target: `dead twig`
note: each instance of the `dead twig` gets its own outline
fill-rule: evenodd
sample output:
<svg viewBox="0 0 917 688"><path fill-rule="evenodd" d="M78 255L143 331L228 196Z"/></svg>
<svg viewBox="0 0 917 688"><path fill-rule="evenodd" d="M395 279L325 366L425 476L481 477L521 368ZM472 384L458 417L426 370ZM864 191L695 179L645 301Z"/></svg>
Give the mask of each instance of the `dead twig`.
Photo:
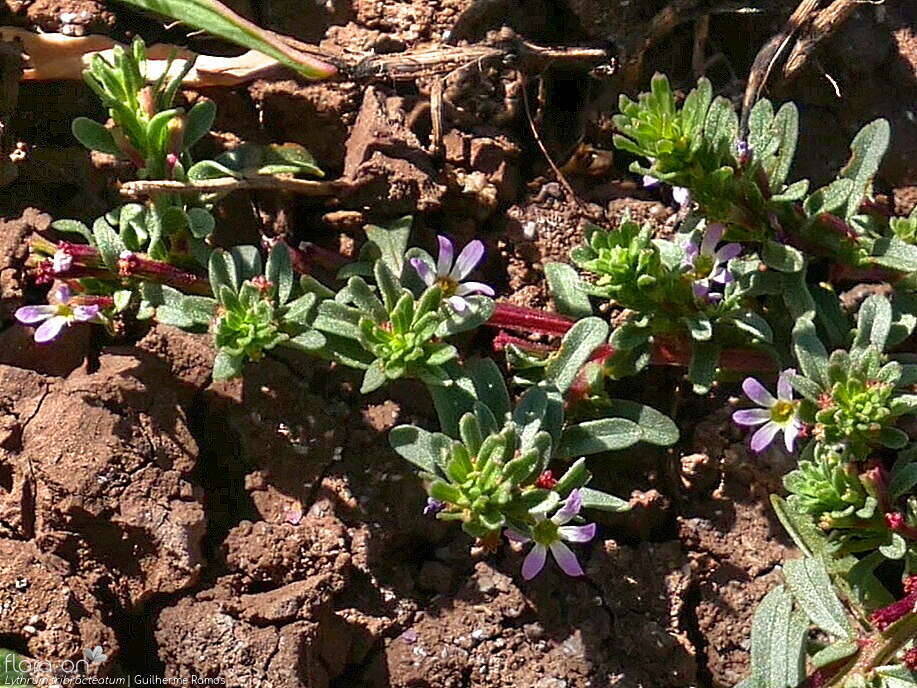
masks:
<svg viewBox="0 0 917 688"><path fill-rule="evenodd" d="M559 47L540 46L520 39L513 32L504 30L490 43L416 50L384 55L368 55L360 53L333 54L283 36L279 38L304 54L324 59L338 67L338 72L332 79L365 82L400 82L443 76L472 64L497 61L529 73L539 73L551 62L580 63L586 68L611 62L614 58L603 48ZM20 42L27 62L23 80L79 80L95 54L109 55L118 43L105 36L72 37L61 34L39 34L11 27L0 28L0 40ZM182 80L185 85L195 87L239 85L265 76L282 68L279 62L253 50L236 57L201 56L185 49L179 49L169 69L170 74L179 75L189 60L195 60L195 65ZM148 78L155 80L166 69L169 56L176 50L172 45L156 44L148 48Z"/></svg>
<svg viewBox="0 0 917 688"><path fill-rule="evenodd" d="M185 194L210 193L227 193L239 190L260 190L264 189L289 192L313 197L333 196L350 186L346 181L323 181L307 180L269 175L253 175L242 179L227 178L192 182L183 182L167 180L140 180L123 183L120 188L120 195L131 198L140 198L162 193Z"/></svg>
<svg viewBox="0 0 917 688"><path fill-rule="evenodd" d="M836 0L827 7L818 13L813 19L808 30L798 38L787 60L783 70L783 79L789 81L798 75L819 44L835 32L860 4L860 0Z"/></svg>
<svg viewBox="0 0 917 688"><path fill-rule="evenodd" d="M751 68L744 96L741 125L743 134L746 130L748 118L751 108L760 97L782 55L795 38L795 43L786 59L781 74L783 81L789 81L796 77L810 58L820 43L836 31L839 27L852 13L861 0L835 0L826 8L818 10L820 0L802 0L787 21L783 29L760 49ZM837 85L829 78L837 93Z"/></svg>

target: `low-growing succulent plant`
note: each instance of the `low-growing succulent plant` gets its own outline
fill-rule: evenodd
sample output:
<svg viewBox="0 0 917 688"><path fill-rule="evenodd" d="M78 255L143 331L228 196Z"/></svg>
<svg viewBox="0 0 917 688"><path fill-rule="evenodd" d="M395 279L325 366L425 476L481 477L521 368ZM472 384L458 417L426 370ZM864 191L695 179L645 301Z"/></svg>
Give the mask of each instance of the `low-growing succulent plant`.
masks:
<svg viewBox="0 0 917 688"><path fill-rule="evenodd" d="M586 542L593 537L596 526L580 522L581 509L620 511L629 508L627 502L587 487L591 477L583 455L626 448L643 440L666 446L677 440L677 431L671 421L650 408L627 402L620 402L620 417L613 413L604 419L565 425L562 391L568 383L564 373L556 377L562 388L547 383L529 388L511 410L509 395L498 368L489 360L476 360L463 367L463 376L453 378L454 390L442 387L437 405L442 432L431 432L409 424L392 429L389 440L397 452L420 469L422 477L429 482L430 510L438 519L461 522L464 531L489 546L496 546L502 531L513 541L534 543L523 565L523 578L532 578L543 568L548 550L568 575L581 575L581 567L565 542ZM553 478L552 465L574 460L558 478Z"/></svg>

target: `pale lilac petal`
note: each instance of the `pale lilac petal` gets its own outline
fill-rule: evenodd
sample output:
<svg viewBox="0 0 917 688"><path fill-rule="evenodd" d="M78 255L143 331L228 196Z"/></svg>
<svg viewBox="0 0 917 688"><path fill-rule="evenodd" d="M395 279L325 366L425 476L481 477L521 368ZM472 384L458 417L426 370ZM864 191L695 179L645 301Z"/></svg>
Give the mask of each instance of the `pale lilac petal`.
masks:
<svg viewBox="0 0 917 688"><path fill-rule="evenodd" d="M464 315L470 310L468 302L463 297L455 295L446 299L449 304L456 313L460 315Z"/></svg>
<svg viewBox="0 0 917 688"><path fill-rule="evenodd" d="M710 276L711 280L719 284L728 284L735 280L731 272L724 265L720 265L715 267Z"/></svg>
<svg viewBox="0 0 917 688"><path fill-rule="evenodd" d="M445 277L449 275L453 262L454 251L452 242L446 236L438 235L439 251L436 268L436 273L438 277Z"/></svg>
<svg viewBox="0 0 917 688"><path fill-rule="evenodd" d="M786 450L791 453L794 451L794 443L799 434L800 428L795 420L793 423L783 428L784 440Z"/></svg>
<svg viewBox="0 0 917 688"><path fill-rule="evenodd" d="M87 322L97 320L101 308L97 305L81 305L73 307L73 317L75 321L82 322Z"/></svg>
<svg viewBox="0 0 917 688"><path fill-rule="evenodd" d="M563 543L558 541L549 546L555 560L562 570L569 576L575 577L583 575L583 571L574 553Z"/></svg>
<svg viewBox="0 0 917 688"><path fill-rule="evenodd" d="M530 580L539 574L543 568L546 560L547 550L542 544L536 544L524 559L521 573L525 580Z"/></svg>
<svg viewBox="0 0 917 688"><path fill-rule="evenodd" d="M452 269L450 276L454 281L460 281L467 277L481 261L484 257L485 249L484 244L479 240L475 240L468 243L461 252Z"/></svg>
<svg viewBox="0 0 917 688"><path fill-rule="evenodd" d="M580 526L563 526L558 528L558 532L562 540L570 542L582 543L587 542L593 539L595 535L597 527L595 523L592 523Z"/></svg>
<svg viewBox="0 0 917 688"><path fill-rule="evenodd" d="M695 297L699 300L703 301L708 300L710 289L709 285L706 282L700 281L692 284L692 289Z"/></svg>
<svg viewBox="0 0 917 688"><path fill-rule="evenodd" d="M46 343L56 338L60 333L62 329L68 322L66 316L57 315L45 321L34 333L34 341L38 343Z"/></svg>
<svg viewBox="0 0 917 688"><path fill-rule="evenodd" d="M747 377L742 384L742 388L748 398L754 402L764 407L769 408L775 404L776 400L767 389L763 387L759 381L753 378Z"/></svg>
<svg viewBox="0 0 917 688"><path fill-rule="evenodd" d="M65 284L61 284L51 294L50 300L58 303L65 304L70 301L72 294L69 286Z"/></svg>
<svg viewBox="0 0 917 688"><path fill-rule="evenodd" d="M727 262L737 257L741 253L742 249L741 245L736 243L730 243L721 247L716 251L715 256L717 262L722 263Z"/></svg>
<svg viewBox="0 0 917 688"><path fill-rule="evenodd" d="M680 206L686 206L691 200L690 191L686 188L677 186L673 186L672 189L673 200Z"/></svg>
<svg viewBox="0 0 917 688"><path fill-rule="evenodd" d="M557 525L564 525L578 515L582 507L582 501L579 488L571 491L563 505L551 518L552 522Z"/></svg>
<svg viewBox="0 0 917 688"><path fill-rule="evenodd" d="M714 255L716 245L720 242L725 231L725 226L720 223L716 223L711 225L707 228L700 246L700 253L703 255Z"/></svg>
<svg viewBox="0 0 917 688"><path fill-rule="evenodd" d="M509 540L513 542L524 543L530 542L531 538L515 530L508 528L504 530L504 534Z"/></svg>
<svg viewBox="0 0 917 688"><path fill-rule="evenodd" d="M657 179L649 175L643 175L642 179L642 183L643 187L649 189L657 187L661 182Z"/></svg>
<svg viewBox="0 0 917 688"><path fill-rule="evenodd" d="M52 258L52 271L56 274L64 272L71 268L73 261L73 257L69 254L59 249L54 254Z"/></svg>
<svg viewBox="0 0 917 688"><path fill-rule="evenodd" d="M28 306L20 307L15 313L15 317L20 323L27 324L33 324L44 321L54 316L57 312L57 307L52 305L40 305L38 306Z"/></svg>
<svg viewBox="0 0 917 688"><path fill-rule="evenodd" d="M755 452L761 452L771 444L776 434L782 427L778 424L772 421L764 425L755 432L751 439L751 449Z"/></svg>
<svg viewBox="0 0 917 688"><path fill-rule="evenodd" d="M427 262L419 258L411 258L410 262L412 266L424 283L428 286L432 286L436 281L436 275L427 263Z"/></svg>
<svg viewBox="0 0 917 688"><path fill-rule="evenodd" d="M479 282L470 281L460 284L457 288L455 292L457 296L464 296L472 294L482 294L493 297L495 294L494 290L487 284Z"/></svg>
<svg viewBox="0 0 917 688"><path fill-rule="evenodd" d="M760 425L770 420L771 416L770 411L766 409L757 408L753 409L740 410L733 413L732 418L735 423L746 426L753 426Z"/></svg>
<svg viewBox="0 0 917 688"><path fill-rule="evenodd" d="M781 372L778 378L777 385L778 398L788 400L793 399L793 388L790 379L797 374L795 369L788 369Z"/></svg>

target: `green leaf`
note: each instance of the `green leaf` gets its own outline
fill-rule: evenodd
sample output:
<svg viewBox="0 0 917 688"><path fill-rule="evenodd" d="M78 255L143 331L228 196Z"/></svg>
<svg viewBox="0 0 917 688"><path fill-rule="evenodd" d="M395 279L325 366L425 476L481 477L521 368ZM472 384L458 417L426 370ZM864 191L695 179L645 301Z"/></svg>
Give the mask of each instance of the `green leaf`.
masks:
<svg viewBox="0 0 917 688"><path fill-rule="evenodd" d="M894 560L902 559L906 554L908 549L906 540L899 533L892 533L890 543L879 547L879 551L886 558Z"/></svg>
<svg viewBox="0 0 917 688"><path fill-rule="evenodd" d="M860 307L858 314L857 331L853 346L862 349L867 347L871 344L876 346L880 351L884 350L892 324L892 306L886 297L875 294L866 299Z"/></svg>
<svg viewBox="0 0 917 688"><path fill-rule="evenodd" d="M292 292L294 281L293 270L288 246L281 240L273 246L268 257L265 273L266 278L277 288L277 300L280 305L286 304Z"/></svg>
<svg viewBox="0 0 917 688"><path fill-rule="evenodd" d="M619 498L591 488L584 487L579 489L583 508L617 513L629 511L631 508L630 503Z"/></svg>
<svg viewBox="0 0 917 688"><path fill-rule="evenodd" d="M899 468L896 466L892 474L888 489L895 500L902 496L911 492L917 484L917 463L909 463Z"/></svg>
<svg viewBox="0 0 917 688"><path fill-rule="evenodd" d="M318 351L327 345L327 338L320 332L316 330L309 330L284 342L284 346L308 352L313 352Z"/></svg>
<svg viewBox="0 0 917 688"><path fill-rule="evenodd" d="M412 216L405 216L385 226L366 225L364 230L367 237L379 251L381 260L386 264L396 278L401 278L404 268L404 258L407 247L413 221Z"/></svg>
<svg viewBox="0 0 917 688"><path fill-rule="evenodd" d="M188 112L184 133L184 148L189 149L211 130L216 116L216 106L214 102L208 99L201 99Z"/></svg>
<svg viewBox="0 0 917 688"><path fill-rule="evenodd" d="M224 351L218 351L214 360L213 375L213 379L217 381L226 380L239 376L242 372L243 358L241 355L232 355Z"/></svg>
<svg viewBox="0 0 917 688"><path fill-rule="evenodd" d="M762 248L761 257L764 263L769 267L780 272L787 273L796 273L802 270L805 266L805 257L794 247L771 240L766 240Z"/></svg>
<svg viewBox="0 0 917 688"><path fill-rule="evenodd" d="M250 245L233 246L229 251L232 256L237 266L240 281L250 280L258 276L262 275L262 264L261 255L258 247Z"/></svg>
<svg viewBox="0 0 917 688"><path fill-rule="evenodd" d="M756 610L752 623L751 665L753 674L768 688L796 688L805 677L805 640L808 628L803 615L792 611L792 598L785 590L783 586L779 586L766 595Z"/></svg>
<svg viewBox="0 0 917 688"><path fill-rule="evenodd" d="M123 3L140 9L165 15L196 29L202 30L236 44L268 55L310 79L324 79L332 76L338 71L334 66L317 58L313 55L298 50L279 36L261 28L219 3L208 0L118 0Z"/></svg>
<svg viewBox="0 0 917 688"><path fill-rule="evenodd" d="M203 208L192 208L187 211L187 224L192 236L198 239L204 239L213 233L215 226L215 219L211 213Z"/></svg>
<svg viewBox="0 0 917 688"><path fill-rule="evenodd" d="M118 234L103 218L99 218L93 225L93 238L104 263L108 269L117 272L118 270L118 261L121 254L126 248L123 242Z"/></svg>
<svg viewBox="0 0 917 688"><path fill-rule="evenodd" d="M495 302L491 298L481 295L473 295L464 298L469 307L464 313L460 314L447 306L448 318L437 327L436 336L443 338L451 337L457 334L475 329L487 322L493 314L495 307Z"/></svg>
<svg viewBox="0 0 917 688"><path fill-rule="evenodd" d="M608 334L608 324L603 320L593 317L588 317L576 322L564 336L559 351L551 360L545 370L545 378L554 384L561 393L565 392L574 381L578 373L594 351L606 341Z"/></svg>
<svg viewBox="0 0 917 688"><path fill-rule="evenodd" d="M612 399L608 411L608 415L624 418L633 422L639 426L642 440L648 443L659 446L671 446L679 440L679 428L669 417L650 407L633 401L618 399Z"/></svg>
<svg viewBox="0 0 917 688"><path fill-rule="evenodd" d="M829 665L856 654L860 648L858 642L851 640L845 640L836 642L824 648L812 656L811 660L814 668L818 669Z"/></svg>
<svg viewBox="0 0 917 688"><path fill-rule="evenodd" d="M71 129L74 136L80 143L90 150L94 150L119 157L125 157L115 142L110 131L100 123L85 117L77 117L72 124Z"/></svg>
<svg viewBox="0 0 917 688"><path fill-rule="evenodd" d="M258 172L262 174L304 174L319 177L326 176L310 152L301 145L293 143L284 144L270 144L264 150L263 163Z"/></svg>
<svg viewBox="0 0 917 688"><path fill-rule="evenodd" d="M804 211L810 218L823 213L835 213L845 206L854 188L854 183L848 179L836 179L832 183L813 192L804 203Z"/></svg>
<svg viewBox="0 0 917 688"><path fill-rule="evenodd" d="M906 243L897 238L880 238L874 244L869 261L878 266L902 272L912 272L917 271L917 246Z"/></svg>
<svg viewBox="0 0 917 688"><path fill-rule="evenodd" d="M587 294L583 289L579 275L573 267L564 263L554 262L544 264L544 270L550 291L559 312L577 319L588 317L592 315L592 307Z"/></svg>
<svg viewBox="0 0 917 688"><path fill-rule="evenodd" d="M851 142L851 158L839 175L854 182L844 212L844 218L850 220L858 211L862 200L871 192L872 182L890 142L890 125L886 119L877 119L864 126Z"/></svg>
<svg viewBox="0 0 917 688"><path fill-rule="evenodd" d="M706 393L714 382L718 365L719 351L718 345L714 341L700 342L694 341L692 355L688 370L688 378L693 384L694 393L701 394Z"/></svg>
<svg viewBox="0 0 917 688"><path fill-rule="evenodd" d="M412 425L401 425L392 429L389 434L389 442L392 447L400 456L427 473L433 475L437 474L438 458L444 453L449 451L452 442L447 436L440 433L432 433Z"/></svg>
<svg viewBox="0 0 917 688"><path fill-rule="evenodd" d="M828 356L825 348L818 337L814 324L810 318L800 318L796 323L793 329L793 348L797 361L804 376L815 382L824 388L828 385Z"/></svg>
<svg viewBox="0 0 917 688"><path fill-rule="evenodd" d="M370 367L366 369L361 386L360 394L368 394L382 387L388 380L383 363L380 359L376 359Z"/></svg>
<svg viewBox="0 0 917 688"><path fill-rule="evenodd" d="M219 298L222 286L228 287L233 293L237 292L240 281L235 262L230 254L220 249L212 251L210 258L208 268L208 274L212 292Z"/></svg>
<svg viewBox="0 0 917 688"><path fill-rule="evenodd" d="M487 407L493 415L498 424L502 424L510 412L510 403L509 394L502 374L496 363L491 358L476 358L465 362L464 369L474 387L476 398Z"/></svg>
<svg viewBox="0 0 917 688"><path fill-rule="evenodd" d="M565 498L569 494L571 490L585 486L592 476L586 468L586 458L580 458L573 463L558 480L553 489Z"/></svg>
<svg viewBox="0 0 917 688"><path fill-rule="evenodd" d="M84 223L75 220L67 219L63 219L52 222L51 228L57 231L71 233L79 234L85 238L90 245L94 245L95 241L91 231Z"/></svg>
<svg viewBox="0 0 917 688"><path fill-rule="evenodd" d="M812 557L786 561L783 568L784 577L795 599L804 610L813 624L839 638L848 639L853 638L853 630L842 605L834 592L832 583L824 564L819 558Z"/></svg>
<svg viewBox="0 0 917 688"><path fill-rule="evenodd" d="M555 457L560 459L576 457L607 451L624 449L634 445L642 439L642 434L640 426L630 420L623 418L605 418L568 426L562 433L560 443L555 453Z"/></svg>
<svg viewBox="0 0 917 688"><path fill-rule="evenodd" d="M211 160L204 160L194 164L188 171L187 176L190 182L198 182L219 179L240 179L243 175L218 162Z"/></svg>

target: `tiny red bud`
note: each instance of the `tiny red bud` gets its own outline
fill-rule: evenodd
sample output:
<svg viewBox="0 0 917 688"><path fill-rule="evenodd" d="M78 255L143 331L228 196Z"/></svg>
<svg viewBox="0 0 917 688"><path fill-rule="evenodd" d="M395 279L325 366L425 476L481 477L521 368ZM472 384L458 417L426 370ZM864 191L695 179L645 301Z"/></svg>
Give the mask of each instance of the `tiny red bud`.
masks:
<svg viewBox="0 0 917 688"><path fill-rule="evenodd" d="M535 483L535 486L542 489L553 489L556 485L558 481L555 479L551 470L547 470L541 473Z"/></svg>
<svg viewBox="0 0 917 688"><path fill-rule="evenodd" d="M917 647L908 650L905 654L903 658L903 663L909 670L913 672L917 672Z"/></svg>

